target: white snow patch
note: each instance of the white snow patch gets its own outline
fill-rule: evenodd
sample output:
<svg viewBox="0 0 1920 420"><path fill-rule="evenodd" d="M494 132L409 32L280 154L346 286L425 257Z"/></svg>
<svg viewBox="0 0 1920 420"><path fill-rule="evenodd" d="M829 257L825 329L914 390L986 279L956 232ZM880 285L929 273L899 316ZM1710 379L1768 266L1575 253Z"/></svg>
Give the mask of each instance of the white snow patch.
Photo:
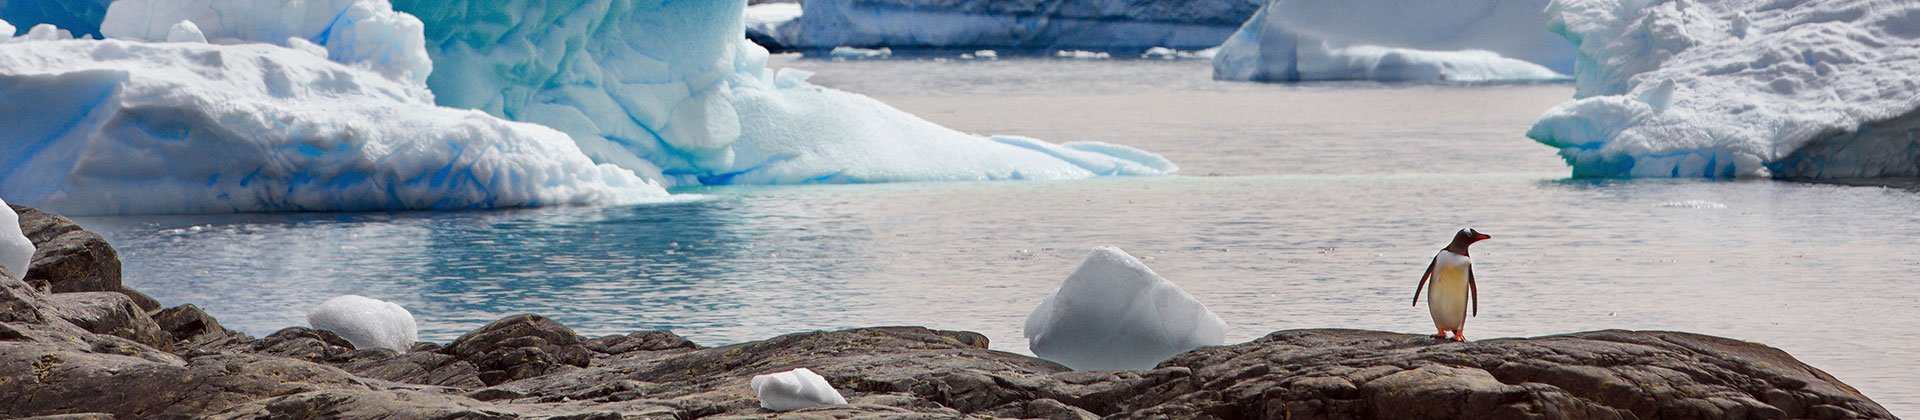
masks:
<svg viewBox="0 0 1920 420"><path fill-rule="evenodd" d="M336 333L359 349L383 348L405 353L418 341L417 333L418 327L414 318L405 308L393 303L357 295L343 295L332 298L313 308L307 314L309 324L312 328Z"/></svg>
<svg viewBox="0 0 1920 420"><path fill-rule="evenodd" d="M790 371L754 376L749 383L760 401L763 408L776 411L787 411L812 407L836 405L845 405L848 401L821 376L805 368L798 368Z"/></svg>
<svg viewBox="0 0 1920 420"><path fill-rule="evenodd" d="M1382 0L1272 0L1221 46L1213 62L1215 79L1286 82L1329 80L1431 81L1529 81L1565 79L1562 73L1573 70L1573 46L1547 32L1547 20L1542 11L1546 0L1480 0L1425 2Z"/></svg>
<svg viewBox="0 0 1920 420"><path fill-rule="evenodd" d="M1219 345L1224 342L1226 324L1185 291L1155 273L1139 260L1114 247L1098 247L1055 291L1048 295L1030 315L1025 323L1024 334L1036 355L1077 370L1149 369L1171 356L1203 346Z"/></svg>
<svg viewBox="0 0 1920 420"><path fill-rule="evenodd" d="M32 256L36 250L32 242L24 236L17 213L12 210L4 200L0 200L0 268L3 268L16 279L24 279L30 266Z"/></svg>
<svg viewBox="0 0 1920 420"><path fill-rule="evenodd" d="M1558 149L1577 177L1698 177L1863 178L1920 175L1920 99L1920 29L1920 2L1821 0L1781 2L1635 0L1555 0L1549 9L1555 30L1577 43L1580 66L1576 69L1576 99L1548 110L1528 132L1529 137Z"/></svg>

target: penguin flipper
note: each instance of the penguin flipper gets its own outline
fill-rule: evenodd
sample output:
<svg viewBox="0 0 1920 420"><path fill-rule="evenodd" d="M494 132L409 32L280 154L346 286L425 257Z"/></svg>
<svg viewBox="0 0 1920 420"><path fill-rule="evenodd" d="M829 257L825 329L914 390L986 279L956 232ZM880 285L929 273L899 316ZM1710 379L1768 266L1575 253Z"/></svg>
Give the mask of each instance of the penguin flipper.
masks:
<svg viewBox="0 0 1920 420"><path fill-rule="evenodd" d="M1437 263L1437 256L1431 261L1429 265L1425 270L1416 288L1416 293L1413 298L1412 305L1417 307L1418 303L1418 299L1425 285L1431 276L1434 268Z"/></svg>
<svg viewBox="0 0 1920 420"><path fill-rule="evenodd" d="M1477 294L1477 287L1471 264L1467 266L1468 281L1472 311L1473 316L1477 316L1477 305L1478 301Z"/></svg>

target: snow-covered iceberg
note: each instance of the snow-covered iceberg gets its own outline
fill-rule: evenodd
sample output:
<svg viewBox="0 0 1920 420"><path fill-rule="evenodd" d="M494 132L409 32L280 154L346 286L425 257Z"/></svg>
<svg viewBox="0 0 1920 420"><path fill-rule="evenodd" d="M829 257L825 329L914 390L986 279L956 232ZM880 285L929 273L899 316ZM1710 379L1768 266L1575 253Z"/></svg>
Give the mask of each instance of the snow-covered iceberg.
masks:
<svg viewBox="0 0 1920 420"><path fill-rule="evenodd" d="M437 107L425 87L405 79L390 79L365 62L349 65L328 60L323 50L260 44L223 45L102 40L12 41L0 43L0 185L0 196L70 214L192 213L486 208L641 201L666 196L663 188L619 167L595 164L564 134L544 127L502 120L476 111ZM281 39L287 46L316 46L308 41ZM220 35L219 25L198 25Z"/></svg>
<svg viewBox="0 0 1920 420"><path fill-rule="evenodd" d="M1095 50L1136 55L1154 46L1193 50L1217 46L1259 8L1262 0L1074 0L1050 1L939 0L809 0L803 3L805 12L797 20L782 27L772 35L784 45L800 49L821 50L842 46L968 51L981 48L1015 51Z"/></svg>
<svg viewBox="0 0 1920 420"><path fill-rule="evenodd" d="M1230 37L1213 58L1215 79L1282 82L1337 80L1416 81L1527 81L1564 79L1574 66L1573 45L1547 31L1548 20L1543 12L1546 0L1478 0L1410 2L1391 0L1274 0L1261 9Z"/></svg>
<svg viewBox="0 0 1920 420"><path fill-rule="evenodd" d="M1739 1L1557 0L1550 7L1554 29L1579 47L1575 100L1548 110L1528 132L1530 138L1558 149L1577 177L1703 177L1846 178L1920 175L1920 87L1920 3L1902 1L1819 0L1759 2Z"/></svg>
<svg viewBox="0 0 1920 420"><path fill-rule="evenodd" d="M409 311L394 303L357 295L343 295L332 298L313 308L307 314L309 324L312 328L334 332L359 349L383 348L405 353L418 341L416 321Z"/></svg>
<svg viewBox="0 0 1920 420"><path fill-rule="evenodd" d="M773 411L790 411L804 408L848 404L843 396L823 377L804 367L788 371L754 376L750 381L750 385L759 400L762 407Z"/></svg>
<svg viewBox="0 0 1920 420"><path fill-rule="evenodd" d="M1026 320L1023 333L1036 356L1079 370L1149 369L1167 358L1202 346L1219 345L1224 342L1226 324L1197 300L1169 281L1155 273L1139 260L1116 247L1099 247L1053 292L1043 299Z"/></svg>
<svg viewBox="0 0 1920 420"><path fill-rule="evenodd" d="M768 51L742 38L744 0L670 2L615 0L560 7L532 1L398 0L394 6L425 21L428 49L435 66L427 82L442 105L478 109L511 119L550 126L570 134L595 161L615 164L673 185L839 183L909 181L1083 178L1100 175L1149 175L1173 172L1174 167L1159 156L1098 142L1058 145L1018 138L977 136L947 129L861 95L818 87L806 82L806 71L768 69Z"/></svg>
<svg viewBox="0 0 1920 420"><path fill-rule="evenodd" d="M4 200L0 200L0 268L4 268L10 275L17 279L25 279L30 265L32 256L36 249L31 240L25 237L18 219L18 215L8 206Z"/></svg>

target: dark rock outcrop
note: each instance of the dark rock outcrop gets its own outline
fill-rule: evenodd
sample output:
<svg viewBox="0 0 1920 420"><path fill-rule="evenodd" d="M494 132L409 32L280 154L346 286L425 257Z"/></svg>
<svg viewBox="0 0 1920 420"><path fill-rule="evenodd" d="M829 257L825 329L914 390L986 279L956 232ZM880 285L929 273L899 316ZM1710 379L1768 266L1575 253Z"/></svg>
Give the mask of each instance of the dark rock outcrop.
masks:
<svg viewBox="0 0 1920 420"><path fill-rule="evenodd" d="M1350 330L1289 330L1243 344L1203 348L1176 356L1152 370L1076 372L1042 359L989 350L986 337L970 332L891 327L791 334L754 342L705 349L670 332L654 331L586 339L560 323L537 315L508 315L445 346L421 342L404 354L384 349L357 349L331 332L294 327L258 339L221 327L218 321L190 304L144 313L126 296L98 291L53 294L10 276L0 274L0 418L43 416L144 418L165 417L256 418L766 418L747 382L754 375L805 367L824 376L850 403L787 413L812 418L916 418L1007 417L1058 419L1127 418L1307 419L1312 418L1575 418L1579 419L1892 418L1885 409L1831 376L1766 345L1679 332L1604 331L1459 343L1435 341L1420 335Z"/></svg>
<svg viewBox="0 0 1920 420"><path fill-rule="evenodd" d="M36 247L25 281L30 284L53 293L86 292L124 292L145 310L157 310L159 305L152 298L123 287L121 265L116 252L100 235L85 230L69 219L29 207L9 205L19 216L22 232Z"/></svg>

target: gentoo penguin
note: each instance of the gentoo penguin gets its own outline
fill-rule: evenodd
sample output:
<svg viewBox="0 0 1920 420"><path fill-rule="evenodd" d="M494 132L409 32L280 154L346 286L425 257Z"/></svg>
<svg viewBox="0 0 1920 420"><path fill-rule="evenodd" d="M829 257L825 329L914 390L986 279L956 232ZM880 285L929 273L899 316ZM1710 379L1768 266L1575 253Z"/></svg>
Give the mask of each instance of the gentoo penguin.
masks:
<svg viewBox="0 0 1920 420"><path fill-rule="evenodd" d="M1431 316L1438 331L1433 337L1447 340L1447 331L1453 332L1452 341L1464 341L1463 328L1471 306L1473 314L1477 316L1477 288L1468 249L1471 244L1491 237L1471 229L1463 229L1457 232L1451 243L1435 256L1422 276L1412 304L1417 307L1421 288L1427 288ZM1432 279L1431 288L1427 287L1428 279Z"/></svg>

